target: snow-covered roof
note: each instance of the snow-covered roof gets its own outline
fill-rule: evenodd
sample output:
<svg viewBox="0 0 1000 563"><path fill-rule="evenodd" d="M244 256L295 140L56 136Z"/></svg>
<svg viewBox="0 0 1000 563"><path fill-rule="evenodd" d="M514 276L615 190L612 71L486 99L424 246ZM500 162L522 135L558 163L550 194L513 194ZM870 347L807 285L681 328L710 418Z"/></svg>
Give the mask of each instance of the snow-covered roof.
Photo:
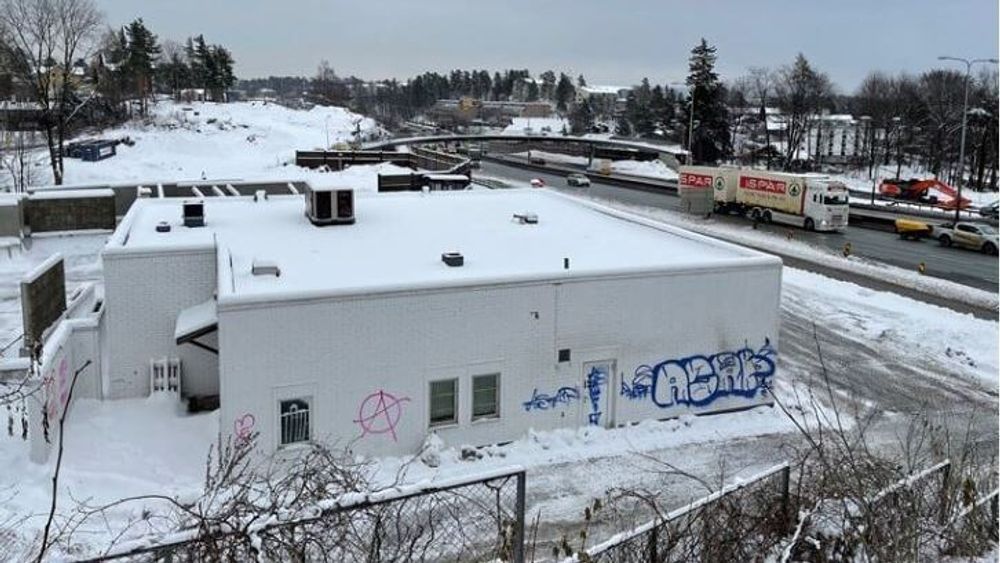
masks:
<svg viewBox="0 0 1000 563"><path fill-rule="evenodd" d="M138 199L105 248L105 256L121 253L152 253L217 248L219 307L235 302L274 300L550 280L672 270L713 269L736 265L752 266L773 258L667 226L649 226L615 216L615 212L544 190L514 190L376 194L357 194L354 225L315 227L305 218L303 196L273 196L257 203L246 197L204 198L205 228L184 228L180 199ZM252 275L254 261L274 261L281 275ZM464 254L464 266L450 267L441 261L441 254L454 251ZM513 216L527 212L538 215L538 224L520 224ZM163 221L171 225L170 232L158 232L155 227Z"/></svg>
<svg viewBox="0 0 1000 563"><path fill-rule="evenodd" d="M630 87L609 85L590 85L579 87L579 90L589 94L612 94L616 95L623 90L629 90Z"/></svg>

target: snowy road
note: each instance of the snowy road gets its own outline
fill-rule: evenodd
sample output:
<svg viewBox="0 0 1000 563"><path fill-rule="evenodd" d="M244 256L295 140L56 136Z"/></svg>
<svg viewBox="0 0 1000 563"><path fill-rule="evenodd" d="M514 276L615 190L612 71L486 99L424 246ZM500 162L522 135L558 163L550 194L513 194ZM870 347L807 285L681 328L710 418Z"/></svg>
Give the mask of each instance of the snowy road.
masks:
<svg viewBox="0 0 1000 563"><path fill-rule="evenodd" d="M793 230L796 237L822 247L838 250L847 242L851 243L854 254L912 270L922 261L928 266L927 274L993 292L998 292L1000 277L997 257L954 248L943 248L931 241L903 241L891 233L850 227L845 233L809 233L799 229ZM671 209L678 209L679 198L671 194L631 189L595 181L586 192L589 196L630 204ZM567 188L562 174L550 174L484 160L479 171L481 175L526 182L532 178L539 177L556 189L579 192L579 189ZM760 225L762 231L786 232L789 228L780 225ZM715 217L716 221L725 221L745 225L746 221L735 217L727 218Z"/></svg>

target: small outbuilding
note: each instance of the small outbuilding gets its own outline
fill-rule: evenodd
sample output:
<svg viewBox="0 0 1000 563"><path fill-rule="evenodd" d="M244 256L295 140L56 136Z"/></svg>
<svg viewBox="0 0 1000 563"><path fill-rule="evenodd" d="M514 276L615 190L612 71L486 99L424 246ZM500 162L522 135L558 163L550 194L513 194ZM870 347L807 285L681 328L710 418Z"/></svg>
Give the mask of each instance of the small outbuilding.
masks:
<svg viewBox="0 0 1000 563"><path fill-rule="evenodd" d="M303 441L320 440L369 454L415 453L431 432L452 445L481 445L517 439L528 431L590 425L609 427L640 421L740 409L770 403L777 358L781 261L777 258L541 189L418 193L360 194L350 200L353 224L321 225L306 217L305 196L205 198L199 206L172 199L138 199L104 249L106 326L105 335L104 395L109 398L146 396L157 381L175 381L183 397L219 399L223 432L241 440L254 434L265 451L292 448ZM198 207L200 220L185 221L184 210Z"/></svg>

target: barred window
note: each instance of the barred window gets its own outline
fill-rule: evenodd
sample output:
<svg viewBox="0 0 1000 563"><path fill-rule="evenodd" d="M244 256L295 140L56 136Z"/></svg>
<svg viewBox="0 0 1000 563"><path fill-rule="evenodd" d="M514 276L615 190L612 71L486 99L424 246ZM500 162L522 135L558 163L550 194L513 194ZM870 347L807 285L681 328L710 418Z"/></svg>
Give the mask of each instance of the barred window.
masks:
<svg viewBox="0 0 1000 563"><path fill-rule="evenodd" d="M500 374L489 374L485 375L473 376L472 381L472 419L493 418L499 416L499 384Z"/></svg>
<svg viewBox="0 0 1000 563"><path fill-rule="evenodd" d="M430 426L453 424L457 422L457 401L458 379L450 379L448 380L434 381L430 383Z"/></svg>
<svg viewBox="0 0 1000 563"><path fill-rule="evenodd" d="M279 402L280 416L280 445L286 445L310 440L310 398L300 398L296 399L284 400Z"/></svg>

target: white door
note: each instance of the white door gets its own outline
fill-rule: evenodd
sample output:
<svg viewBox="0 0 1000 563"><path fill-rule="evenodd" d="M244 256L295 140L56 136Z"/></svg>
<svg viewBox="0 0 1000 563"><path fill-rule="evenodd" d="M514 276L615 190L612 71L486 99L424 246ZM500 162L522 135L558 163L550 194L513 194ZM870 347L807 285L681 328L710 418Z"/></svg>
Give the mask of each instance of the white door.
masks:
<svg viewBox="0 0 1000 563"><path fill-rule="evenodd" d="M583 363L583 386L582 409L586 416L587 424L606 427L612 426L612 415L610 407L610 398L615 370L615 360L601 360Z"/></svg>

